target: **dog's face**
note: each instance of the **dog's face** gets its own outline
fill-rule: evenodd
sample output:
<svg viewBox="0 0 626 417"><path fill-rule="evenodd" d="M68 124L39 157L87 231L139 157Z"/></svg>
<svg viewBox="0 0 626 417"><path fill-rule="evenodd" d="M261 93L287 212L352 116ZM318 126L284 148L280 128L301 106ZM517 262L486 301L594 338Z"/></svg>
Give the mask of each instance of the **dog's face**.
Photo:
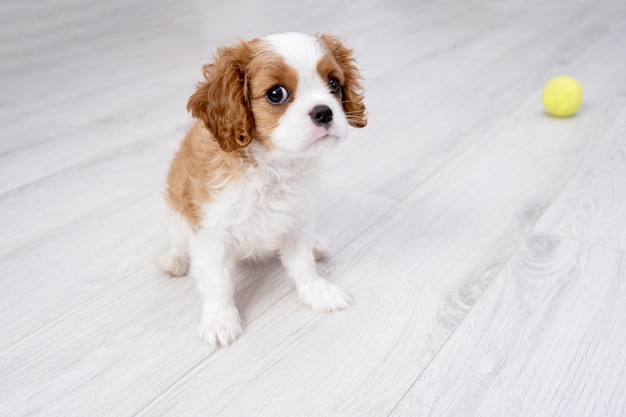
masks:
<svg viewBox="0 0 626 417"><path fill-rule="evenodd" d="M349 125L363 128L367 123L359 74L351 53L337 38L323 35L316 37L295 33L283 33L219 49L212 63L204 66L205 81L199 84L197 91L189 98L188 107L194 117L202 119L224 151L234 151L246 147L254 140L276 155L288 157L317 155L330 148L346 136Z"/></svg>

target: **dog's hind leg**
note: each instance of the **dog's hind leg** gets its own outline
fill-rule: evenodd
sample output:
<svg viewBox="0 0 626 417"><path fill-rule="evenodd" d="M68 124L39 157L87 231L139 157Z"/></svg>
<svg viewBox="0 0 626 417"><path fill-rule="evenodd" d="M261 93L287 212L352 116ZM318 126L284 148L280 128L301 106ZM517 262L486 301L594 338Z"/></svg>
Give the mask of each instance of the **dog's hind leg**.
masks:
<svg viewBox="0 0 626 417"><path fill-rule="evenodd" d="M189 236L192 231L188 223L180 213L170 209L168 212L166 222L166 231L170 244L170 249L164 254L159 257L156 262L158 268L165 273L175 277L181 277L187 274L190 260L189 255Z"/></svg>

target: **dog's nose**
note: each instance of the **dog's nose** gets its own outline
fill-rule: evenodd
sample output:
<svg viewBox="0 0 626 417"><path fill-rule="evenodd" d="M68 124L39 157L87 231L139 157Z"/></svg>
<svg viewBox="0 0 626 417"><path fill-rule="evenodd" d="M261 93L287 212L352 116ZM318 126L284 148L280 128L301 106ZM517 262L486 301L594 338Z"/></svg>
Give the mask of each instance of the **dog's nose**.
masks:
<svg viewBox="0 0 626 417"><path fill-rule="evenodd" d="M314 124L318 126L328 126L332 121L333 117L333 113L331 109L326 105L316 105L309 114Z"/></svg>

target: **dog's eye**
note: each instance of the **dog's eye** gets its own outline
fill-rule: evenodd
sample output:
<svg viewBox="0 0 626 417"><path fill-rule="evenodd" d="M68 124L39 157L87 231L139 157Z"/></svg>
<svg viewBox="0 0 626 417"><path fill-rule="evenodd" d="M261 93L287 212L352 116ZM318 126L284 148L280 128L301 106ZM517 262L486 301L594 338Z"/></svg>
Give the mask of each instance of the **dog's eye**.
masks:
<svg viewBox="0 0 626 417"><path fill-rule="evenodd" d="M285 87L281 86L276 86L267 91L267 98L270 103L279 105L285 103L289 98L289 92Z"/></svg>
<svg viewBox="0 0 626 417"><path fill-rule="evenodd" d="M340 90L340 85L337 79L333 78L331 78L330 80L329 78L328 84L330 88L332 94L337 94Z"/></svg>

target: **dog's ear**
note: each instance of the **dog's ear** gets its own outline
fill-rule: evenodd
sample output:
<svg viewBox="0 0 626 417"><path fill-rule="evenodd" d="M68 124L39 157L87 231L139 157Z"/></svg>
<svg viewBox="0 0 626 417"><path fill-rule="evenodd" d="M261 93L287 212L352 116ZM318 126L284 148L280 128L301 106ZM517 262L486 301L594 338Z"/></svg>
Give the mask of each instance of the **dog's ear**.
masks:
<svg viewBox="0 0 626 417"><path fill-rule="evenodd" d="M339 38L332 36L323 34L318 36L331 52L344 74L344 84L342 90L342 104L348 121L351 126L359 128L365 127L367 123L366 109L364 103L363 89L361 84L362 78L356 65L352 50L346 47Z"/></svg>
<svg viewBox="0 0 626 417"><path fill-rule="evenodd" d="M254 120L249 101L247 76L246 71L252 57L251 44L240 40L238 44L218 49L212 63L203 66L204 80L197 85L197 89L188 100L187 107L193 117L202 120L222 149L228 152L234 151L244 148L253 140L255 134Z"/></svg>

